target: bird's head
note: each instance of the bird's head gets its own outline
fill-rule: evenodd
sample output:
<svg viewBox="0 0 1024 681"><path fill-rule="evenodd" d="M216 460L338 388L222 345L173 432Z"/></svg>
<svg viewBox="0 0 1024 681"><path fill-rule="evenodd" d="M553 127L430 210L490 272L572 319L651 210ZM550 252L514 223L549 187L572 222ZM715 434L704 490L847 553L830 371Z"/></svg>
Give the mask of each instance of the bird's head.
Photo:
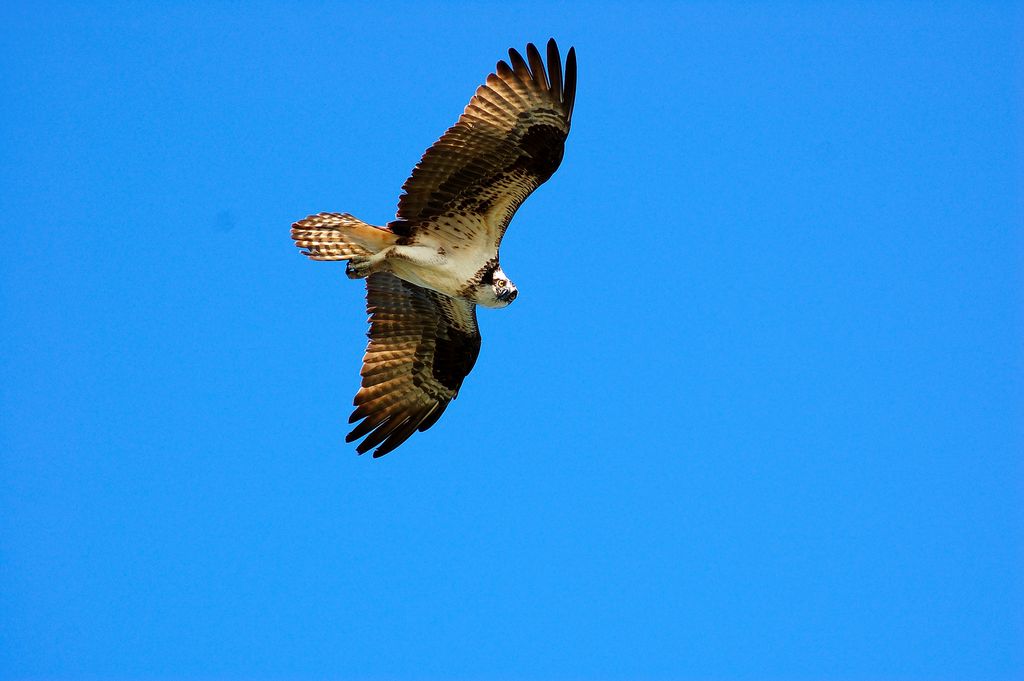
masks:
<svg viewBox="0 0 1024 681"><path fill-rule="evenodd" d="M518 296L518 290L498 265L497 266L484 275L477 289L477 302L485 307L500 308L508 306Z"/></svg>

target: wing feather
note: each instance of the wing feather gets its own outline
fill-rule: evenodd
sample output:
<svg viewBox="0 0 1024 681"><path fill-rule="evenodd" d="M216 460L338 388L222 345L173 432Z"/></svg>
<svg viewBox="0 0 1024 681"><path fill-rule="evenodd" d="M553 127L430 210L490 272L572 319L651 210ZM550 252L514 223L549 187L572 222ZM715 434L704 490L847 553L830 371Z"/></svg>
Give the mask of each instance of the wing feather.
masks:
<svg viewBox="0 0 1024 681"><path fill-rule="evenodd" d="M542 89L549 89L550 87L546 74L545 66L542 58L535 45L531 43L527 45L527 57L529 61L533 76L538 82Z"/></svg>
<svg viewBox="0 0 1024 681"><path fill-rule="evenodd" d="M546 48L547 52L549 76L550 89L555 92L561 93L563 91L562 74L562 66L558 51L557 46L553 41L549 41ZM570 49L569 55L575 63L575 54L573 49Z"/></svg>
<svg viewBox="0 0 1024 681"><path fill-rule="evenodd" d="M428 429L435 424L447 408L448 403L438 403L434 411L427 415L423 422L419 425L418 430L422 432Z"/></svg>
<svg viewBox="0 0 1024 681"><path fill-rule="evenodd" d="M382 456L391 451L401 444L413 434L429 413L436 403L429 405L424 405L412 413L405 419L403 423L391 430L387 437L380 445L375 452L374 456Z"/></svg>
<svg viewBox="0 0 1024 681"><path fill-rule="evenodd" d="M345 439L350 442L365 437L356 450L361 454L375 448L374 457L382 456L400 445L417 430L424 431L435 423L450 401L455 398L464 379L475 363L480 347L480 337L473 303L416 286L387 273L376 273L367 278L367 308L370 324L369 341L364 359L362 386L354 398L355 409L349 419L350 423L358 422Z"/></svg>
<svg viewBox="0 0 1024 681"><path fill-rule="evenodd" d="M515 212L529 194L549 178L560 165L570 125L576 85L576 61L574 49L570 49L565 63L566 77L563 85L561 57L554 39L547 43L547 69L536 45L527 44L526 57L514 49L509 50L509 61L499 61L495 70L478 89L456 124L427 150L404 185L396 220L388 226L400 236L414 236L420 226L438 217L459 215L477 222L496 248Z"/></svg>

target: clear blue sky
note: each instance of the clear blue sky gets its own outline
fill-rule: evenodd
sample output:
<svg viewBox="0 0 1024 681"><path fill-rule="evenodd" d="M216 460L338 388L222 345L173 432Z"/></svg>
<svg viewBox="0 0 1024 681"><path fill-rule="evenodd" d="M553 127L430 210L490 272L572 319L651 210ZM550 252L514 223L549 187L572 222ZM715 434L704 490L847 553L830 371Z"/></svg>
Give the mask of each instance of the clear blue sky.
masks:
<svg viewBox="0 0 1024 681"><path fill-rule="evenodd" d="M1018 679L1024 677L1024 88L1024 13L1019 5L965 3L389 5L373 9L327 4L158 3L47 5L15 1L0 9L0 220L0 676L6 679ZM366 332L362 285L344 279L343 265L304 260L287 238L290 222L314 211L348 211L373 222L388 221L411 166L454 119L506 48L553 37L579 51L579 94L563 166L515 217L501 256L521 295L508 310L482 312L483 351L459 398L436 427L376 462L343 443Z"/></svg>

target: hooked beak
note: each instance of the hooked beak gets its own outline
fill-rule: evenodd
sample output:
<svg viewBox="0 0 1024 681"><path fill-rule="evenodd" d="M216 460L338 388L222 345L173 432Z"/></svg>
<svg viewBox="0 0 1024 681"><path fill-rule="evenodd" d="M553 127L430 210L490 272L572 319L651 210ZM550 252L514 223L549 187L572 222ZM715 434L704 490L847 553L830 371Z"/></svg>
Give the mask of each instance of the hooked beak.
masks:
<svg viewBox="0 0 1024 681"><path fill-rule="evenodd" d="M496 298L500 301L510 303L517 297L518 291L514 289L506 288L496 294Z"/></svg>

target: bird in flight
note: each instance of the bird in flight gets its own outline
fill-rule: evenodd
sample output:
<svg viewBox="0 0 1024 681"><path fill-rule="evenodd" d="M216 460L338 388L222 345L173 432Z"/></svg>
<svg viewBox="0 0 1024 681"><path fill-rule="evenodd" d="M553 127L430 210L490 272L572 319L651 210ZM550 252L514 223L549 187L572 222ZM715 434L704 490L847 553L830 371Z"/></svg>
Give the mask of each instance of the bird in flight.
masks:
<svg viewBox="0 0 1024 681"><path fill-rule="evenodd" d="M383 227L371 225L345 213L317 213L292 224L291 239L312 260L346 260L348 277L366 280L369 339L361 371L362 380L349 422L356 424L345 441L363 439L356 449L361 454L375 448L374 458L392 451L417 431L429 429L442 415L476 362L481 342L475 307L504 308L517 298L518 290L500 266L498 247L517 208L559 168L570 126L575 95L577 71L574 47L569 49L564 68L554 39L547 43L547 65L535 45L528 43L525 58L514 48L479 87L455 125L426 151L401 190L396 219Z"/></svg>

